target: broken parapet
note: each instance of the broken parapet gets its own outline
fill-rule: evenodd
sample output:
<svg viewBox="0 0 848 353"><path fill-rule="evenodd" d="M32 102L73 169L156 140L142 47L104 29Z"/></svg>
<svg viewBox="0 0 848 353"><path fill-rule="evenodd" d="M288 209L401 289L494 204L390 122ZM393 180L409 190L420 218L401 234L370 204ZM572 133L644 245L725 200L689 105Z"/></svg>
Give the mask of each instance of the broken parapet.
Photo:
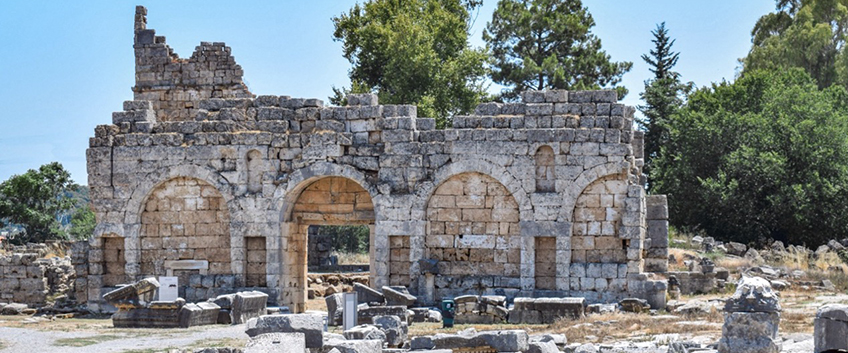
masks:
<svg viewBox="0 0 848 353"><path fill-rule="evenodd" d="M777 295L772 289L768 281L759 277L744 277L738 282L736 292L725 303L725 320L722 330L722 337L718 344L718 352L723 353L747 352L754 353L779 353L780 345L777 340L781 310Z"/></svg>
<svg viewBox="0 0 848 353"><path fill-rule="evenodd" d="M509 323L514 324L524 323L525 324L550 324L562 317L566 317L574 319L584 317L586 302L584 298L516 298L512 309L509 313Z"/></svg>
<svg viewBox="0 0 848 353"><path fill-rule="evenodd" d="M817 310L814 326L814 337L815 353L828 352L843 352L848 351L848 319L848 305L838 304L829 304L821 307Z"/></svg>
<svg viewBox="0 0 848 353"><path fill-rule="evenodd" d="M454 298L456 304L455 321L456 324L487 324L502 323L507 321L509 315L509 311L506 306L506 296L485 296L467 295Z"/></svg>

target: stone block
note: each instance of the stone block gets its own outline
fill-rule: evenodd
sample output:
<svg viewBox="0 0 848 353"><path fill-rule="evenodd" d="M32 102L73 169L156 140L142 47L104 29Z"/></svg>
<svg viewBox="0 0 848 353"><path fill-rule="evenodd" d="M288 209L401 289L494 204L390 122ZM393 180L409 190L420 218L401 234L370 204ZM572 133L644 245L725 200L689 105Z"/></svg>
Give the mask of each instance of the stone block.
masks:
<svg viewBox="0 0 848 353"><path fill-rule="evenodd" d="M385 303L385 298L382 293L378 291L360 283L354 283L353 287L355 292L358 294L357 297L359 303Z"/></svg>
<svg viewBox="0 0 848 353"><path fill-rule="evenodd" d="M408 335L408 324L396 316L378 316L373 318L373 322L385 335L385 342L391 347L400 347L406 342Z"/></svg>
<svg viewBox="0 0 848 353"><path fill-rule="evenodd" d="M848 351L848 319L848 305L838 304L828 304L818 308L814 324L814 352L817 353L825 352Z"/></svg>
<svg viewBox="0 0 848 353"><path fill-rule="evenodd" d="M289 332L287 333L266 333L251 337L245 346L244 353L296 353L307 353L305 345L305 335L302 333L295 333Z"/></svg>
<svg viewBox="0 0 848 353"><path fill-rule="evenodd" d="M218 323L218 315L221 309L218 305L210 302L202 302L195 304L186 304L180 309L179 318L179 326L185 328L203 325L212 325Z"/></svg>
<svg viewBox="0 0 848 353"><path fill-rule="evenodd" d="M321 315L305 314L285 314L283 315L264 315L257 318L250 319L247 324L247 328L245 332L248 336L252 337L267 333L286 332L302 333L304 335L306 348L321 348L323 345L323 319Z"/></svg>
<svg viewBox="0 0 848 353"><path fill-rule="evenodd" d="M379 340L348 340L332 339L323 343L321 353L330 353L334 351L341 353L383 353L383 342Z"/></svg>
<svg viewBox="0 0 848 353"><path fill-rule="evenodd" d="M384 286L382 289L382 293L386 301L387 305L392 306L404 306L408 307L413 306L417 298L409 294L408 292L406 293L396 290L390 287Z"/></svg>
<svg viewBox="0 0 848 353"><path fill-rule="evenodd" d="M381 330L377 327L369 324L364 324L355 326L343 332L344 337L349 340L378 340L382 342L386 342L387 338L386 333Z"/></svg>
<svg viewBox="0 0 848 353"><path fill-rule="evenodd" d="M237 293L233 296L231 313L233 324L239 324L244 323L253 318L266 314L268 294L256 291L251 292L241 292Z"/></svg>
<svg viewBox="0 0 848 353"><path fill-rule="evenodd" d="M406 306L378 306L374 307L360 306L357 312L357 324L360 325L373 323L373 318L380 316L396 316L405 322L407 322L407 311Z"/></svg>
<svg viewBox="0 0 848 353"><path fill-rule="evenodd" d="M336 293L325 297L325 302L327 307L328 313L328 325L333 326L338 326L342 325L343 321L343 293Z"/></svg>

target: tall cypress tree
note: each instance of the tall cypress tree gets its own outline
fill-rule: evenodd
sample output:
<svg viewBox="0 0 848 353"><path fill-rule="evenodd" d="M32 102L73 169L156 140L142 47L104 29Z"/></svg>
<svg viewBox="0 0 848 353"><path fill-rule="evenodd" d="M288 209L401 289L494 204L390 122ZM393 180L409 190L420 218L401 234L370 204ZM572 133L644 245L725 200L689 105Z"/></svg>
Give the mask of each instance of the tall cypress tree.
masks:
<svg viewBox="0 0 848 353"><path fill-rule="evenodd" d="M642 59L651 66L650 71L654 74L654 78L645 81L645 92L640 95L645 102L645 106L638 106L644 117L638 121L645 131L645 164L644 171L649 177L649 187L652 179L651 174L653 162L660 154L662 145L668 140L669 125L671 117L684 103L684 97L693 87L692 83L684 84L680 82L680 74L672 70L679 58L679 53L671 51L675 40L671 39L663 21L652 31L654 47L648 54L643 54Z"/></svg>

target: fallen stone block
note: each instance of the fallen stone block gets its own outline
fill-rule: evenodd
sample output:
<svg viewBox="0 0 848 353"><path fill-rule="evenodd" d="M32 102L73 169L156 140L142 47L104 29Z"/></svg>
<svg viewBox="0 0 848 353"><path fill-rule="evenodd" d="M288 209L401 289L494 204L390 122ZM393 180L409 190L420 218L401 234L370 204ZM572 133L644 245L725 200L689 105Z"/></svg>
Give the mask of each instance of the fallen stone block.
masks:
<svg viewBox="0 0 848 353"><path fill-rule="evenodd" d="M416 343L426 349L454 349L463 348L490 347L499 352L513 352L526 351L529 346L529 338L525 330L506 330L504 331L485 331L469 335L453 334L437 334L431 337L432 343L432 347L426 348L430 343L423 340Z"/></svg>
<svg viewBox="0 0 848 353"><path fill-rule="evenodd" d="M817 310L814 326L814 353L827 352L848 351L848 305L836 304L829 304L821 307Z"/></svg>
<svg viewBox="0 0 848 353"><path fill-rule="evenodd" d="M160 287L158 282L155 278L152 277L141 280L132 284L124 286L109 292L103 295L103 299L108 303L117 307L130 306L128 307L143 306L153 301L156 291Z"/></svg>
<svg viewBox="0 0 848 353"><path fill-rule="evenodd" d="M343 324L343 293L337 293L328 296L324 299L327 307L328 315L328 325L333 326L339 326Z"/></svg>
<svg viewBox="0 0 848 353"><path fill-rule="evenodd" d="M181 308L160 309L142 308L137 308L129 310L120 310L112 315L113 326L117 328L174 328L179 327L180 322L179 317Z"/></svg>
<svg viewBox="0 0 848 353"><path fill-rule="evenodd" d="M304 333L306 348L321 348L323 344L323 317L318 315L306 314L287 314L283 315L266 315L248 320L246 334L251 337L266 333L283 332L295 332Z"/></svg>
<svg viewBox="0 0 848 353"><path fill-rule="evenodd" d="M373 325L359 325L351 328L343 332L345 339L350 340L379 340L382 342L386 342L386 334L382 330L377 327Z"/></svg>
<svg viewBox="0 0 848 353"><path fill-rule="evenodd" d="M383 342L379 340L329 340L324 342L321 352L324 353L329 353L333 350L336 350L340 353L382 353L382 348Z"/></svg>
<svg viewBox="0 0 848 353"><path fill-rule="evenodd" d="M408 335L408 324L404 322L397 316L378 316L373 318L374 325L384 332L386 337L385 342L391 347L401 347L407 339Z"/></svg>
<svg viewBox="0 0 848 353"><path fill-rule="evenodd" d="M358 303L385 303L385 298L382 293L367 286L359 283L354 283L353 287L357 295Z"/></svg>
<svg viewBox="0 0 848 353"><path fill-rule="evenodd" d="M621 311L625 312L638 313L648 312L650 310L650 306L647 301L647 300L635 298L627 298L620 301L619 304Z"/></svg>
<svg viewBox="0 0 848 353"><path fill-rule="evenodd" d="M387 305L392 306L403 306L408 307L413 306L417 298L409 294L392 288L393 287L384 286L382 289L382 293L386 301Z"/></svg>
<svg viewBox="0 0 848 353"><path fill-rule="evenodd" d="M245 346L244 353L269 353L273 352L288 353L306 353L305 342L305 337L303 333L293 333L266 333L251 337Z"/></svg>
<svg viewBox="0 0 848 353"><path fill-rule="evenodd" d="M221 311L219 306L210 302L202 302L195 304L186 304L180 309L179 320L179 326L185 328L203 325L212 325L218 323L218 316Z"/></svg>
<svg viewBox="0 0 848 353"><path fill-rule="evenodd" d="M233 324L241 324L247 322L249 319L258 317L266 314L266 308L268 295L264 293L256 291L249 292L240 292L235 294L233 298L231 311L232 321Z"/></svg>
<svg viewBox="0 0 848 353"><path fill-rule="evenodd" d="M398 316L403 322L408 322L407 317L408 313L405 306L389 306L367 307L360 306L357 311L357 325L368 324L373 323L373 318L379 316Z"/></svg>
<svg viewBox="0 0 848 353"><path fill-rule="evenodd" d="M0 310L0 314L5 315L20 315L29 307L25 304L17 303L11 303L3 306Z"/></svg>
<svg viewBox="0 0 848 353"><path fill-rule="evenodd" d="M530 342L526 353L559 353L559 349L558 349L556 344L551 341L541 342L540 340L535 342Z"/></svg>

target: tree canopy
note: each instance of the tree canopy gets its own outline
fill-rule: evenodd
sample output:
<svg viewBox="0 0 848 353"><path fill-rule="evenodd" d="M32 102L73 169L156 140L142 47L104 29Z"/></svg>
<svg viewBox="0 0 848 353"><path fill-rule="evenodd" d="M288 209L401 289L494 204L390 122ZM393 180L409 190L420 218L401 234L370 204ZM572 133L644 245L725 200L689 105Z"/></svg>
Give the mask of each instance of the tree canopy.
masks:
<svg viewBox="0 0 848 353"><path fill-rule="evenodd" d="M848 27L848 0L777 0L777 11L763 16L758 20L752 32L752 47L747 57L740 60L744 66L743 75L751 70L770 69L780 70L797 67L804 69L818 84L821 89L836 83L848 88L848 54L845 49L845 44Z"/></svg>
<svg viewBox="0 0 848 353"><path fill-rule="evenodd" d="M500 0L482 36L491 49L494 61L491 76L494 82L510 87L501 94L505 99L515 99L523 90L565 89L580 90L614 87L619 91L619 97L623 98L627 91L624 87L615 87L621 80L622 75L631 69L632 62L612 62L608 54L601 49L601 40L590 32L595 23L590 13L580 0Z"/></svg>
<svg viewBox="0 0 848 353"><path fill-rule="evenodd" d="M487 54L485 50L469 48L468 32L471 11L480 6L480 1L440 0L416 0L404 1L382 0L369 0L362 5L357 4L348 12L332 19L335 26L334 39L343 43L344 57L353 64L349 74L353 86L349 89L334 89L336 95L330 99L335 104L342 104L347 93L377 93L381 102L388 104L417 104L420 116L436 117L439 127L444 126L447 118L453 115L472 111L486 95L483 80L487 72L486 68Z"/></svg>
<svg viewBox="0 0 848 353"><path fill-rule="evenodd" d="M652 172L657 192L668 194L671 223L683 227L696 227L719 239L747 242L761 241L770 238L797 243L817 245L835 237L848 237L848 174L848 93L840 85L819 89L816 81L803 70L797 68L781 71L751 71L733 83L725 82L701 89L690 95L686 106L671 118L668 143L664 145Z"/></svg>
<svg viewBox="0 0 848 353"><path fill-rule="evenodd" d="M42 242L52 239L68 239L68 232L60 220L63 215L71 215L73 232L74 236L84 239L89 237L92 233L87 233L85 229L93 229L94 220L92 211L87 207L87 200L82 200L73 196L74 192L81 187L73 183L68 172L57 162L42 165L38 170L30 170L23 174L13 176L0 184L0 227L11 225L22 226L26 231L10 239L13 243L21 244L29 242ZM88 213L77 216L80 212L77 207Z"/></svg>

